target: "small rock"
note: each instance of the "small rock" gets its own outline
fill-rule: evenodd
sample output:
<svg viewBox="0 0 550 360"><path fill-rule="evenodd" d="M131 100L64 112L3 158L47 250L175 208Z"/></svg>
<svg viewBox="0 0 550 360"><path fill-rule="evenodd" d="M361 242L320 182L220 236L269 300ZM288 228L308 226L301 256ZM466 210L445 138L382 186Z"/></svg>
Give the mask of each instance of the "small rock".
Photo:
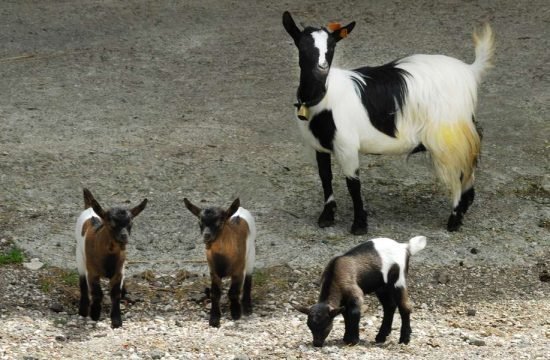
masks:
<svg viewBox="0 0 550 360"><path fill-rule="evenodd" d="M149 351L149 356L153 359L160 359L164 356L164 352L160 350L155 349L150 352Z"/></svg>
<svg viewBox="0 0 550 360"><path fill-rule="evenodd" d="M539 274L539 280L542 282L550 282L550 272L549 274L548 270L542 270Z"/></svg>
<svg viewBox="0 0 550 360"><path fill-rule="evenodd" d="M486 344L486 342L484 340L473 337L470 337L468 340L468 341L470 345L479 346L485 346Z"/></svg>
<svg viewBox="0 0 550 360"><path fill-rule="evenodd" d="M445 272L440 272L436 274L436 279L437 283L442 284L446 284L450 282L450 276Z"/></svg>
<svg viewBox="0 0 550 360"><path fill-rule="evenodd" d="M472 254L478 254L479 250L478 252L478 249L474 248L471 248L470 251Z"/></svg>
<svg viewBox="0 0 550 360"><path fill-rule="evenodd" d="M65 335L59 334L61 335L56 335L55 338L55 340L61 342L65 342L67 339Z"/></svg>
<svg viewBox="0 0 550 360"><path fill-rule="evenodd" d="M467 313L466 311L467 316L475 316L476 314L476 310L474 309L467 309Z"/></svg>
<svg viewBox="0 0 550 360"><path fill-rule="evenodd" d="M251 359L247 356L249 355L243 354L238 354L233 357L233 360L248 360Z"/></svg>
<svg viewBox="0 0 550 360"><path fill-rule="evenodd" d="M58 303L51 303L49 309L54 312L59 313L65 310L62 304Z"/></svg>
<svg viewBox="0 0 550 360"><path fill-rule="evenodd" d="M30 260L32 261L30 262L24 262L23 265L27 269L35 271L38 270L44 266L45 265L36 258L34 258Z"/></svg>

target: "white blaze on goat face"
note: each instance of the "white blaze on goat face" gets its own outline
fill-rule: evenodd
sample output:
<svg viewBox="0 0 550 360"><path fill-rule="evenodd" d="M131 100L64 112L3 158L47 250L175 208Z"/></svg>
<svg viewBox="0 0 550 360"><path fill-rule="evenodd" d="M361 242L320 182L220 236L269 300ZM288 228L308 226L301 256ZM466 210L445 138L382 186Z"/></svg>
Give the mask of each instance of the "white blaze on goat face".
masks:
<svg viewBox="0 0 550 360"><path fill-rule="evenodd" d="M328 61L326 57L328 49L328 34L325 30L320 30L311 33L312 38L313 36L314 44L315 48L317 48L319 52L318 66L324 69L328 69Z"/></svg>

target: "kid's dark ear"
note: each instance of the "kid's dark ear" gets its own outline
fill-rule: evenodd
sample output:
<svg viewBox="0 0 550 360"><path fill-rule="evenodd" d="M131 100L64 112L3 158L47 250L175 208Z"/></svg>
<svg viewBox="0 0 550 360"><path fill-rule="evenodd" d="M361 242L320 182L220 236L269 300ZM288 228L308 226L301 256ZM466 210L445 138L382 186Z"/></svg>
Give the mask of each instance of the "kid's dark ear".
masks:
<svg viewBox="0 0 550 360"><path fill-rule="evenodd" d="M303 305L297 304L295 304L291 303L291 306L298 311L304 314L309 315L310 311L310 308Z"/></svg>
<svg viewBox="0 0 550 360"><path fill-rule="evenodd" d="M349 24L345 26L342 27L336 24L331 24L330 23L329 28L334 31L330 34L336 42L337 42L346 37L350 34L353 29L356 23L355 21L354 21Z"/></svg>
<svg viewBox="0 0 550 360"><path fill-rule="evenodd" d="M91 191L86 188L84 188L83 191L84 205L85 209L92 207L92 203L94 199L94 197L91 192Z"/></svg>
<svg viewBox="0 0 550 360"><path fill-rule="evenodd" d="M148 200L149 199L144 199L140 204L130 210L130 212L132 215L132 217L135 217L141 213L145 208L147 204Z"/></svg>
<svg viewBox="0 0 550 360"><path fill-rule="evenodd" d="M230 217L239 209L240 205L240 199L238 198L233 201L233 202L230 206L227 211L227 214L228 218Z"/></svg>
<svg viewBox="0 0 550 360"><path fill-rule="evenodd" d="M344 311L345 307L338 307L340 308L331 309L329 312L329 316L332 318L333 318L340 314Z"/></svg>
<svg viewBox="0 0 550 360"><path fill-rule="evenodd" d="M106 215L107 217L107 215L98 202L94 199L92 199L91 202L91 206L94 212L103 220L107 220Z"/></svg>
<svg viewBox="0 0 550 360"><path fill-rule="evenodd" d="M298 45L299 40L301 33L299 29L296 25L291 15L287 10L283 14L283 25L288 34L292 37L296 45Z"/></svg>
<svg viewBox="0 0 550 360"><path fill-rule="evenodd" d="M200 215L201 209L196 206L190 202L187 198L184 198L184 203L187 209L193 214L197 217L201 216Z"/></svg>

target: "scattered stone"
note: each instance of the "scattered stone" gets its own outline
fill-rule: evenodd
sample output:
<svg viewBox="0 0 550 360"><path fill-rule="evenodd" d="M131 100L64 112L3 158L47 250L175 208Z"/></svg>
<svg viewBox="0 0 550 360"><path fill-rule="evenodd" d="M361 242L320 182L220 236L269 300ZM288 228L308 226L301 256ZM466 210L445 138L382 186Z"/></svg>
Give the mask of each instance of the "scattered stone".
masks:
<svg viewBox="0 0 550 360"><path fill-rule="evenodd" d="M65 335L61 334L55 336L55 340L61 342L65 342L67 339Z"/></svg>
<svg viewBox="0 0 550 360"><path fill-rule="evenodd" d="M43 263L38 260L40 259L34 258L30 260L32 261L30 262L24 262L23 265L27 269L35 271L41 269L44 265Z"/></svg>
<svg viewBox="0 0 550 360"><path fill-rule="evenodd" d="M64 311L64 308L62 304L57 302L53 302L55 303L50 304L49 309L54 312L56 313L60 313L60 312Z"/></svg>
<svg viewBox="0 0 550 360"><path fill-rule="evenodd" d="M471 308L469 309L467 309L467 316L475 316L476 314L476 310Z"/></svg>
<svg viewBox="0 0 550 360"><path fill-rule="evenodd" d="M473 248L470 249L471 254L478 254L479 251L477 250L479 249Z"/></svg>
<svg viewBox="0 0 550 360"><path fill-rule="evenodd" d="M547 269L543 270L539 273L539 280L542 282L550 282L550 274Z"/></svg>
<svg viewBox="0 0 550 360"><path fill-rule="evenodd" d="M468 340L467 340L470 345L479 346L485 346L486 344L486 342L484 340L473 337L469 337Z"/></svg>
<svg viewBox="0 0 550 360"><path fill-rule="evenodd" d="M440 272L436 273L436 280L438 284L446 284L450 282L450 277L448 273L441 271L443 272Z"/></svg>
<svg viewBox="0 0 550 360"><path fill-rule="evenodd" d="M149 352L149 356L153 359L161 359L164 355L165 354L164 351L163 351L156 349Z"/></svg>

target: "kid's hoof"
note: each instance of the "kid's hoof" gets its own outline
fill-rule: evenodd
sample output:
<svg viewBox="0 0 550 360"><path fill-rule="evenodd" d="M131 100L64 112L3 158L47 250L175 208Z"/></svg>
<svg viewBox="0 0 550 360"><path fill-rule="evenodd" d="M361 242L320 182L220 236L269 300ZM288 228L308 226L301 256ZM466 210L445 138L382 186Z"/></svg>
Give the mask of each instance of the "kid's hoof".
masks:
<svg viewBox="0 0 550 360"><path fill-rule="evenodd" d="M367 234L368 230L368 226L365 224L361 224L359 225L354 223L354 225L353 223L350 231L352 235L363 235Z"/></svg>
<svg viewBox="0 0 550 360"><path fill-rule="evenodd" d="M122 326L122 320L120 319L112 319L111 324L111 326L114 330L114 328L118 328Z"/></svg>
<svg viewBox="0 0 550 360"><path fill-rule="evenodd" d="M399 344L405 344L405 345L409 344L410 340L410 337L406 336L408 337L401 337L399 341Z"/></svg>
<svg viewBox="0 0 550 360"><path fill-rule="evenodd" d="M388 336L378 335L377 335L375 339L375 342L381 344L379 343L384 343L386 341L386 337Z"/></svg>
<svg viewBox="0 0 550 360"><path fill-rule="evenodd" d="M220 319L210 319L209 321L209 325L212 327L219 327L220 325Z"/></svg>
<svg viewBox="0 0 550 360"><path fill-rule="evenodd" d="M347 338L345 336L343 340L346 345L350 346L354 346L358 344L359 342L359 338Z"/></svg>

